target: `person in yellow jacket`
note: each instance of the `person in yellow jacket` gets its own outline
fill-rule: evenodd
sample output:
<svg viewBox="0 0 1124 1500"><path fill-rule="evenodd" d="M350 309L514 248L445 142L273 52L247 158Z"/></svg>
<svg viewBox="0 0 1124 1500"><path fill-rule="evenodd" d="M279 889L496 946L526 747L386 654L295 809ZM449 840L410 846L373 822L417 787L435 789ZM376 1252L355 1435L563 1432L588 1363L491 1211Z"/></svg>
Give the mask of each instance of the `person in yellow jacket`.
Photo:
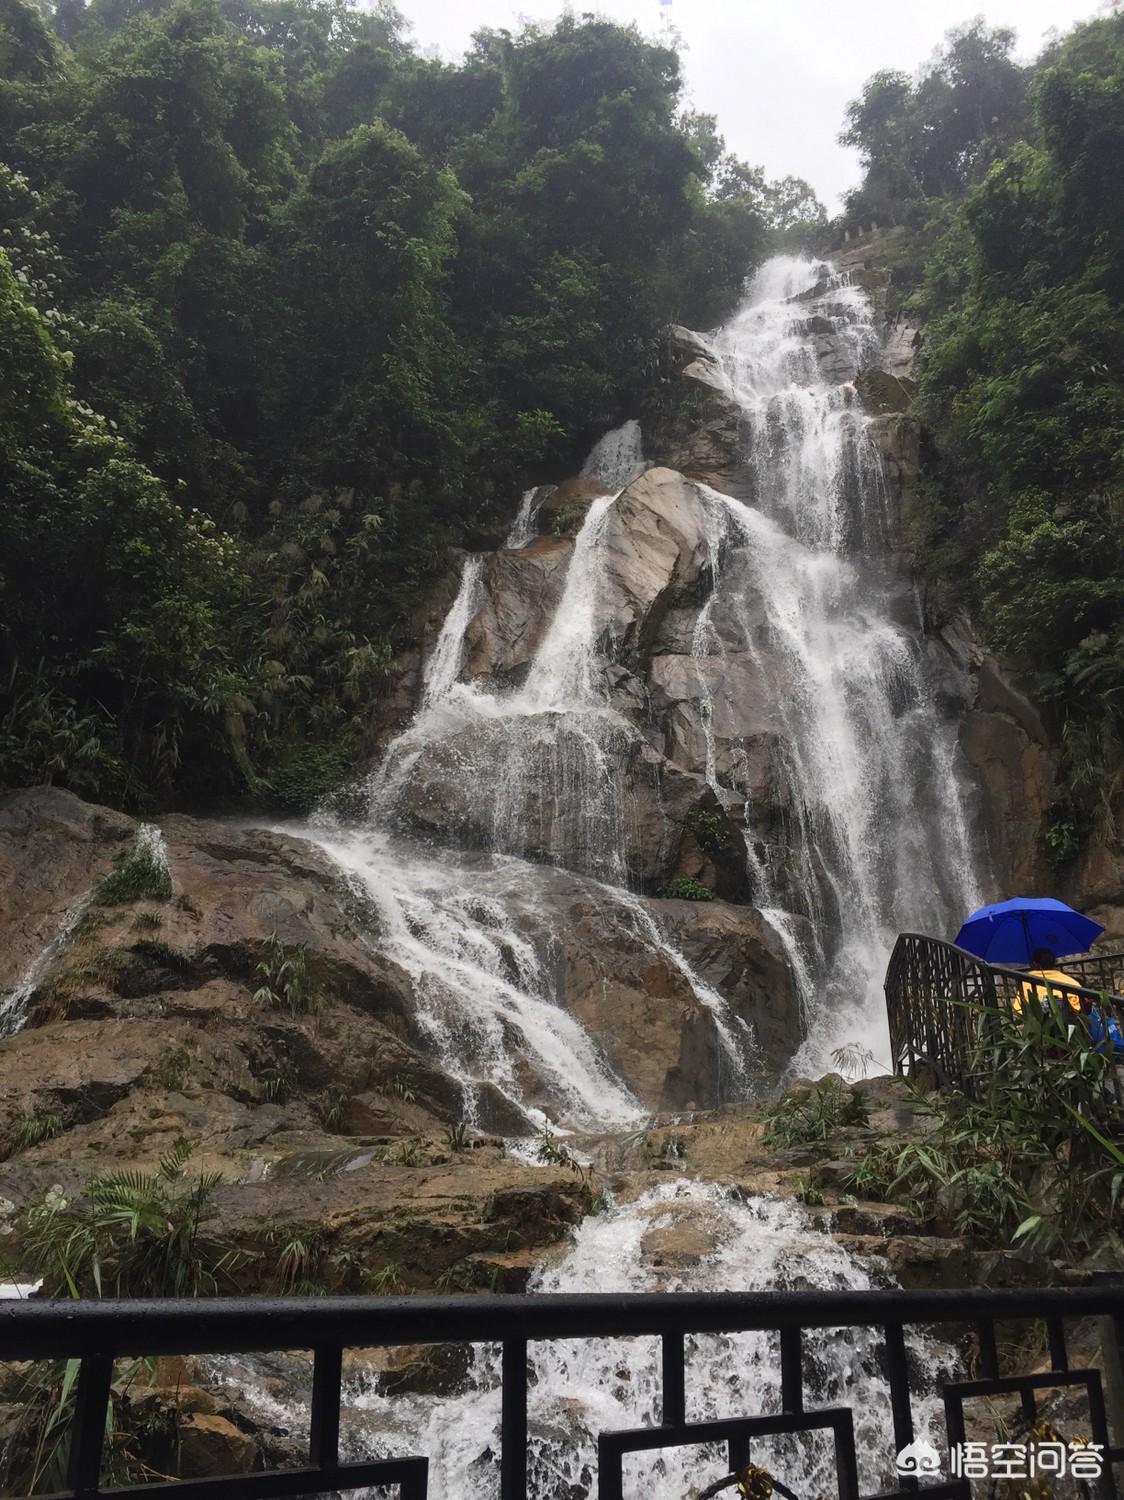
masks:
<svg viewBox="0 0 1124 1500"><path fill-rule="evenodd" d="M1080 981L1058 969L1056 955L1048 948L1037 948L1030 955L1031 966L1027 971L1027 979L1042 981L1038 984L1026 983L1020 984L1019 993L1012 999L1012 1007L1016 1014L1021 1014L1023 1007L1036 999L1045 1007L1047 1000L1046 984L1053 986L1080 986ZM1076 1012L1082 1009L1080 997L1065 990L1055 992L1059 1003L1064 999Z"/></svg>

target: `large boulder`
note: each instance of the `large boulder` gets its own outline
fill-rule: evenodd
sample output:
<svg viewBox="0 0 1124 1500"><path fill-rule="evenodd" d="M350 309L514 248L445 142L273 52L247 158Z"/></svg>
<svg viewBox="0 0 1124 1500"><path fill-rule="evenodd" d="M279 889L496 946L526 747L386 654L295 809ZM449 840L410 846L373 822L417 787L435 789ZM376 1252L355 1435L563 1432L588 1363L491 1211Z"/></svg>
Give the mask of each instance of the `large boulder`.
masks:
<svg viewBox="0 0 1124 1500"><path fill-rule="evenodd" d="M772 1087L795 1053L805 1033L801 999L780 939L757 910L718 902L698 904L675 900L652 903L677 951L686 959L696 977L723 997L732 1017L751 1031L753 1051L751 1069L756 1086Z"/></svg>
<svg viewBox="0 0 1124 1500"><path fill-rule="evenodd" d="M603 522L601 579L595 609L596 625L614 643L613 658L629 667L645 661L666 610L675 599L694 588L713 561L710 537L713 528L696 486L671 469L652 468L628 486L610 508Z"/></svg>
<svg viewBox="0 0 1124 1500"><path fill-rule="evenodd" d="M501 679L530 662L538 648L560 599L573 549L572 542L551 536L533 539L526 548L488 553L484 561L480 605L465 630L463 674L467 679L490 678Z"/></svg>
<svg viewBox="0 0 1124 1500"><path fill-rule="evenodd" d="M550 943L559 1003L579 1018L598 1041L613 1068L649 1109L707 1108L774 1080L804 1037L799 1000L778 940L754 910L717 901L647 900L613 893L559 872L542 871L537 900L519 921L536 929L537 941ZM548 929L541 925L543 911L551 912Z"/></svg>
<svg viewBox="0 0 1124 1500"><path fill-rule="evenodd" d="M581 715L550 713L480 721L421 747L398 791L398 808L413 827L450 846L507 853L605 877L617 870L649 889L671 877L690 817L715 808L715 798L704 778L665 759L624 719L613 713L592 712Z"/></svg>

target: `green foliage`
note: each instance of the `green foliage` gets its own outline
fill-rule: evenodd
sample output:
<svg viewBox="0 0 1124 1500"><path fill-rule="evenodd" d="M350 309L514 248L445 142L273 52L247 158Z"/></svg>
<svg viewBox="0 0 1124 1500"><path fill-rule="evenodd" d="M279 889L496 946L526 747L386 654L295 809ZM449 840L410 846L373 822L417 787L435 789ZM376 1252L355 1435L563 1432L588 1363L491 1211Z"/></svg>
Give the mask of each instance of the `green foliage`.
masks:
<svg viewBox="0 0 1124 1500"><path fill-rule="evenodd" d="M159 846L155 841L138 837L130 848L117 861L113 869L99 881L94 890L92 899L95 904L103 906L125 905L141 900L167 901L173 893L170 872Z"/></svg>
<svg viewBox="0 0 1124 1500"><path fill-rule="evenodd" d="M75 1413L80 1360L37 1361L17 1369L5 1394L20 1411L0 1463L0 1482L6 1494L34 1495L58 1493L67 1487L69 1453ZM140 1359L117 1363L107 1405L102 1467L103 1483L123 1487L146 1482L158 1477L140 1455L144 1434L129 1430L128 1416L130 1397L154 1383L154 1360Z"/></svg>
<svg viewBox="0 0 1124 1500"><path fill-rule="evenodd" d="M954 1230L1000 1246L1023 1240L1044 1252L1076 1258L1115 1242L1124 1164L1118 1144L1119 1118L1110 1055L1092 1048L1086 1022L1053 996L1049 1007L1026 1006L1022 1014L975 1009L980 1037L972 1062L981 1095L975 1101L956 1091L939 1104L939 1126L931 1136L867 1154L857 1162L849 1185L861 1195L903 1202L921 1216L945 1221Z"/></svg>
<svg viewBox="0 0 1124 1500"><path fill-rule="evenodd" d="M401 1262L389 1262L377 1272L369 1274L366 1279L369 1289L373 1292L380 1294L390 1294L402 1289L404 1267Z"/></svg>
<svg viewBox="0 0 1124 1500"><path fill-rule="evenodd" d="M1089 830L1088 820L1071 807L1054 807L1048 816L1043 833L1043 838L1047 861L1052 869L1061 872L1071 865L1083 848Z"/></svg>
<svg viewBox="0 0 1124 1500"><path fill-rule="evenodd" d="M62 1131L62 1120L57 1114L47 1113L43 1115L25 1116L19 1123L16 1139L16 1150L22 1150L54 1137Z"/></svg>
<svg viewBox="0 0 1124 1500"><path fill-rule="evenodd" d="M319 1008L319 996L309 983L303 945L293 949L286 948L274 928L262 944L262 956L255 968L263 983L253 992L256 1003L287 1009L293 1015L316 1012Z"/></svg>
<svg viewBox="0 0 1124 1500"><path fill-rule="evenodd" d="M873 217L882 224L923 220L925 201L960 192L983 176L989 163L1019 136L1027 114L1027 72L1011 59L1016 34L1008 28L990 28L981 17L946 34L945 42L913 82L902 72L882 71L868 79L861 98L850 102L841 142L859 149L864 165L863 185L848 196L845 220L858 223Z"/></svg>
<svg viewBox="0 0 1124 1500"><path fill-rule="evenodd" d="M446 1128L446 1141L450 1148L457 1152L461 1152L469 1148L469 1128L466 1121L458 1121Z"/></svg>
<svg viewBox="0 0 1124 1500"><path fill-rule="evenodd" d="M351 769L371 698L446 547L496 533L528 480L562 475L592 438L630 413L663 370L662 329L672 320L708 326L728 311L770 237L813 232L824 213L801 181L774 182L729 156L707 117L680 115L678 57L632 28L567 13L554 28L483 34L458 67L417 56L393 6L368 14L333 0L99 0L55 9L55 38L24 0L4 0L0 14L0 411L0 779L15 784L49 780L130 808L218 799L305 812Z"/></svg>
<svg viewBox="0 0 1124 1500"><path fill-rule="evenodd" d="M698 902L707 902L719 899L711 888L694 876L677 877L664 885L659 892L660 897L667 899L679 899Z"/></svg>
<svg viewBox="0 0 1124 1500"><path fill-rule="evenodd" d="M607 1193L598 1186L592 1166L582 1163L557 1136L548 1121L544 1122L539 1132L538 1159L546 1163L566 1167L577 1177L588 1212L595 1214L603 1211L608 1202Z"/></svg>
<svg viewBox="0 0 1124 1500"><path fill-rule="evenodd" d="M317 747L307 749L296 759L280 767L271 774L270 783L273 801L281 808L294 814L306 814L344 781L352 768L352 757L346 749L338 747Z"/></svg>
<svg viewBox="0 0 1124 1500"><path fill-rule="evenodd" d="M1124 135L1124 12L1086 23L1049 47L1035 68L1023 71L1009 60L1010 34L975 24L958 32L916 84L897 74L878 74L850 109L846 140L861 149L868 173L850 208L908 227L899 255L912 309L927 325L915 411L927 428L922 489L908 522L940 613L966 604L985 628L990 648L1014 662L1035 697L1049 704L1063 728L1065 817L1046 830L1047 850L1056 869L1072 859L1087 830L1115 837L1115 804L1124 785L1124 459L1119 437L1124 418L1124 193L1117 164Z"/></svg>
<svg viewBox="0 0 1124 1500"><path fill-rule="evenodd" d="M721 813L701 811L692 815L689 821L700 847L707 853L721 854L727 852L730 846L731 838L729 823Z"/></svg>
<svg viewBox="0 0 1124 1500"><path fill-rule="evenodd" d="M182 1141L163 1157L155 1174L135 1171L105 1174L88 1180L83 1197L71 1201L54 1188L34 1200L15 1228L13 1243L21 1272L43 1277L45 1293L52 1296L184 1297L211 1294L217 1290L219 1274L233 1262L231 1249L207 1238L205 1225L213 1210L212 1196L222 1174L203 1174L189 1182L184 1170L192 1152L189 1143Z"/></svg>
<svg viewBox="0 0 1124 1500"><path fill-rule="evenodd" d="M154 965L180 972L188 972L193 968L195 960L192 955L160 939L140 939L132 944L130 952Z"/></svg>
<svg viewBox="0 0 1124 1500"><path fill-rule="evenodd" d="M318 1106L321 1119L327 1128L334 1131L339 1129L342 1123L345 1106L349 1098L349 1092L344 1086L337 1084L329 1084L321 1091Z"/></svg>
<svg viewBox="0 0 1124 1500"><path fill-rule="evenodd" d="M839 1126L865 1124L867 1119L866 1106L862 1095L855 1092L837 1074L828 1074L817 1083L806 1087L794 1086L764 1112L762 1118L765 1128L761 1139L769 1147L783 1147L824 1140Z"/></svg>

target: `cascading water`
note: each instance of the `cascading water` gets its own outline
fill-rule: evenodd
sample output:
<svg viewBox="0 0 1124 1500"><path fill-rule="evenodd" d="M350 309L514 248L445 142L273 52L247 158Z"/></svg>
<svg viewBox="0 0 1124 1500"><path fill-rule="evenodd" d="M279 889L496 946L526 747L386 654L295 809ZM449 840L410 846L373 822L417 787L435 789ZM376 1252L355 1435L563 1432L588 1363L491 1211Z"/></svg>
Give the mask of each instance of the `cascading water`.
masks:
<svg viewBox="0 0 1124 1500"><path fill-rule="evenodd" d="M13 1035L22 1029L27 1022L36 988L56 957L72 938L89 905L89 892L65 912L58 927L49 941L27 967L15 987L0 1003L0 1037Z"/></svg>
<svg viewBox="0 0 1124 1500"><path fill-rule="evenodd" d="M65 913L50 940L28 966L13 989L0 1003L0 1037L15 1034L26 1024L37 987L61 952L75 935L97 892L96 885L81 896ZM169 877L166 843L160 829L154 824L142 823L137 828L131 849L124 862L138 861L149 873Z"/></svg>
<svg viewBox="0 0 1124 1500"><path fill-rule="evenodd" d="M665 673L691 667L705 753L692 774L744 829L751 896L777 937L804 996L808 1038L796 1066L823 1070L835 1046L853 1041L886 1058L881 971L898 930L945 930L978 899L953 726L937 713L919 621L901 623L903 588L894 572L893 527L879 458L849 378L876 357L878 342L867 298L821 263L782 257L761 270L742 309L713 344L745 421L750 503L696 485L680 506L694 511L694 614L686 646L660 646ZM629 778L638 763L675 767L650 748L651 728L630 687L637 643L625 646L621 610L667 527L650 490L645 522L614 492L592 502L570 552L553 609L517 668L464 680L471 630L495 603L495 574L487 557L466 559L457 596L425 666L418 710L366 783L367 815L358 828L323 817L315 834L373 906L377 944L412 976L418 1023L442 1065L462 1082L471 1119L475 1084L486 1080L512 1101L582 1126L617 1125L637 1117L641 1107L576 1019L558 1007L553 972L559 955L531 934L549 934L558 891L546 866L586 880L590 898L649 953L673 966L714 1019L723 1079L717 1098L738 1094L753 1056L752 1042L714 988L700 980L636 895ZM638 425L630 422L598 443L583 471L616 491L646 469ZM530 557L541 491L527 492L507 543ZM755 737L735 723L751 689L763 723ZM418 823L433 830L443 848L417 845ZM536 1070L543 1088L528 1092L520 1057ZM770 746L764 795L761 744Z"/></svg>
<svg viewBox="0 0 1124 1500"><path fill-rule="evenodd" d="M742 1201L720 1187L685 1181L664 1183L583 1223L563 1260L535 1274L531 1290L547 1293L811 1289L864 1290L874 1285L871 1271L805 1218L797 1207L758 1197ZM656 1338L566 1340L531 1344L528 1388L529 1494L539 1500L595 1494L596 1438L600 1432L658 1425L661 1419L661 1350ZM499 1350L478 1347L464 1390L448 1397L380 1396L374 1380L359 1375L346 1392L343 1425L350 1456L360 1460L423 1451L429 1455L431 1489L449 1500L476 1500L498 1494L500 1438ZM872 1330L805 1332L808 1406L852 1407L862 1491L870 1494L893 1487L893 1426L879 1338ZM781 1410L780 1359L774 1334L695 1335L687 1341L686 1402L689 1421L698 1422ZM684 1500L727 1471L725 1447L712 1445L633 1455L626 1461L625 1492L665 1500ZM824 1434L755 1440L753 1457L803 1496L836 1493L833 1451ZM940 1438L943 1409L932 1392L955 1368L950 1349L910 1338L918 1437ZM281 1405L245 1367L236 1374L241 1399L271 1424L299 1431L307 1426L307 1412ZM678 1258L674 1247L683 1234L694 1250Z"/></svg>
<svg viewBox="0 0 1124 1500"><path fill-rule="evenodd" d="M779 833L746 828L758 901L792 943L792 914L807 918L803 951L794 955L809 993L809 1038L797 1065L822 1070L837 1045L855 1039L881 1058L887 1057L880 983L889 950L899 930L946 931L979 902L974 847L956 755L955 728L937 713L919 630L896 622L889 511L881 464L850 384L823 375L809 331L827 335L835 375L855 373L876 356L878 342L866 296L824 264L779 257L758 273L744 307L716 339L716 350L748 427L747 460L754 495L749 506L710 491L720 567L692 642L698 659L747 652L762 674L778 723L778 762L786 820ZM715 785L745 797L736 756ZM706 718L713 719L723 673L707 672Z"/></svg>
<svg viewBox="0 0 1124 1500"><path fill-rule="evenodd" d="M527 1105L515 1054L527 1056L548 1087L551 1113L570 1123L603 1128L635 1124L644 1112L580 1024L555 1003L550 960L525 935L525 927L550 931L552 894L543 873L511 856L528 842L528 808L538 809L539 837L560 865L597 877L594 898L613 910L615 920L683 974L697 998L711 1012L721 1049L722 1093L743 1093L745 1059L751 1045L717 992L698 977L627 888L623 798L615 777L614 750L637 732L607 705L595 621L601 523L615 495L595 501L577 540L560 602L521 689L499 695L459 681L464 634L480 584L481 559L467 559L456 598L426 665L419 712L407 730L393 742L368 786L370 817L360 830L322 819L315 836L376 909L379 947L412 975L417 1021L439 1063L463 1084L466 1118L476 1121L476 1083L485 1079L511 1101ZM467 778L474 796L490 808L490 859L424 854L404 839L400 811L423 751L483 734L445 774ZM600 472L632 472L639 462L638 431L608 445Z"/></svg>

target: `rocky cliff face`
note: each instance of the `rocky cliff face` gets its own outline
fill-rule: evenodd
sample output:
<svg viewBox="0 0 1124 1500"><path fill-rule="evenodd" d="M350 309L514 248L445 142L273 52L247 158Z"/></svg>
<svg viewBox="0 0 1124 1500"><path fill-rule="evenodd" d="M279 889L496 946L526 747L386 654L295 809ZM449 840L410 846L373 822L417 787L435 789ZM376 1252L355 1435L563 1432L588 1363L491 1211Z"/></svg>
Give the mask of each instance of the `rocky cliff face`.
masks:
<svg viewBox="0 0 1124 1500"><path fill-rule="evenodd" d="M682 423L648 444L657 464L622 482L586 473L541 496L520 545L453 560L448 576L417 616L417 640L370 719L372 778L348 794L340 823L280 831L184 817L163 820L170 893L109 901L94 888L137 838L135 821L49 790L0 798L0 1005L26 1009L26 1027L0 1044L0 1194L16 1206L55 1181L70 1190L104 1166L152 1161L182 1137L233 1186L218 1197L245 1246L274 1213L330 1226L329 1240L359 1244L381 1216L412 1225L405 1238L429 1245L434 1213L451 1225L445 1250L415 1256L430 1278L455 1272L468 1286L495 1274L497 1248L511 1227L503 1194L546 1194L520 1245L531 1256L583 1211L572 1174L513 1165L499 1138L528 1133L528 1109L589 1125L593 1107L567 1087L565 1037L583 1038L592 1081L611 1080L620 1117L707 1109L776 1084L801 1042L807 1021L791 953L809 925L794 914L785 935L756 908L763 868L745 833L778 837L794 810L781 789L792 746L777 700L784 680L764 613L745 592L737 616L712 586L723 559L722 496L752 497L761 481L746 462L745 419L710 338L678 330L685 375L695 392ZM928 642L929 668L963 721L962 747L978 774L993 864L1015 886L1041 881L1037 831L1053 788L1054 750L1037 714L963 629ZM916 429L899 409L917 333L897 324L878 366L857 363L811 290L804 329L819 367L878 415L870 428L885 462L890 555L904 560L899 521L915 472ZM590 515L597 515L597 587L575 592ZM919 604L904 572L892 606L915 629ZM304 977L289 997L277 971L299 956ZM271 1285L268 1254L244 1284ZM1086 876L1112 900L1113 871ZM450 1207L454 1176L475 1207ZM472 1152L447 1144L468 1122ZM316 1174L343 1185L311 1193ZM443 859L452 898L432 873ZM546 1014L560 1018L557 1034L540 1030ZM596 689L582 676L597 653Z"/></svg>

